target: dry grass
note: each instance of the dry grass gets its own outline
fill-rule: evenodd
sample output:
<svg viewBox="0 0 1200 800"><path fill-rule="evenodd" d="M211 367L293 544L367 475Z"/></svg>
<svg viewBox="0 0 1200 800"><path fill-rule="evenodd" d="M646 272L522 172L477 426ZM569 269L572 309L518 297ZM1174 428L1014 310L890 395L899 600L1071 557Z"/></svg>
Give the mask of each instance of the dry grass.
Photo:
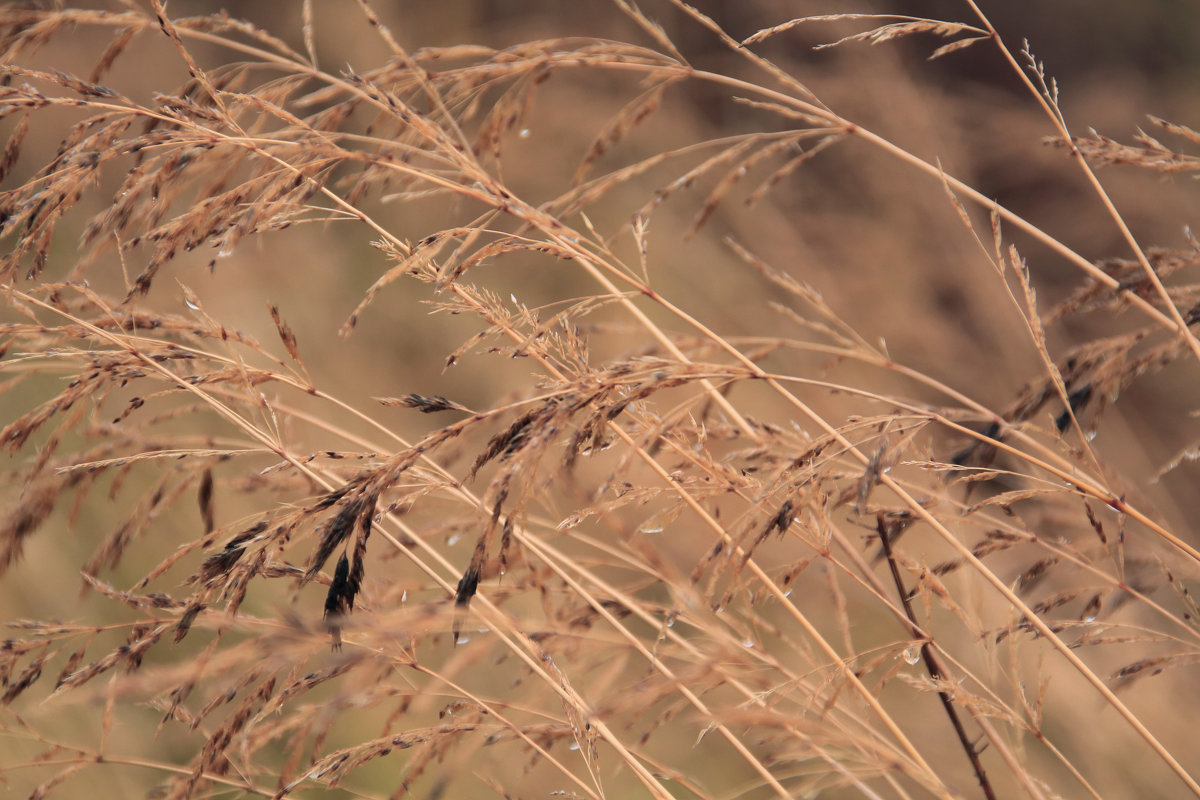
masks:
<svg viewBox="0 0 1200 800"><path fill-rule="evenodd" d="M337 9L362 23L352 68L321 57L327 9L307 1L270 31L225 15L179 18L156 0L145 10L2 10L2 317L6 517L0 535L11 632L0 651L4 780L31 797L104 789L110 796L318 796L333 787L350 797L1117 797L1200 795L1189 725L1199 644L1192 498L1168 491L1198 453L1192 419L1137 403L1143 387L1194 386L1200 241L1144 248L1092 169L1120 164L1169 175L1194 173L1200 133L1159 119L1126 141L1071 133L1054 83L1032 53L1011 50L971 2L960 21L838 14L775 23L741 40L679 0L658 6L673 33L621 0L610 9L628 38L544 38L499 48L468 44L405 49L364 0ZM1031 133L1014 171L1052 154L1090 201L1089 222L1114 249L1095 259L918 148L891 142L793 77L782 41L826 32L838 69L886 48L917 48L939 68L981 51L1022 82L1057 154ZM799 183L818 200L817 227L842 214L888 245L887 264L836 264L845 275L864 274L886 310L858 305L848 277L829 295L802 277L822 231L804 237ZM958 291L949 273L916 290L907 266L944 257L974 276L980 312L927 323L913 292ZM849 208L858 202L941 220L927 252ZM1106 444L1142 416L1173 436L1177 453L1152 463ZM886 316L941 365L912 367L851 320L872 324ZM695 64L678 31L712 43ZM718 107L734 122L705 128L702 113Z"/></svg>

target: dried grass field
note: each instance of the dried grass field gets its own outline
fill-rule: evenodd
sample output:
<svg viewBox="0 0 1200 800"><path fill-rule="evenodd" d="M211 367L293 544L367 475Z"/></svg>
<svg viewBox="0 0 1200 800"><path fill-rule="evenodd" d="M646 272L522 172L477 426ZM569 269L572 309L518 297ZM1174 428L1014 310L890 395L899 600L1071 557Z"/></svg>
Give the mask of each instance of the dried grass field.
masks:
<svg viewBox="0 0 1200 800"><path fill-rule="evenodd" d="M1198 13L1171 3L817 2L646 0L236 3L118 1L0 6L0 625L0 779L10 797L307 798L1180 798L1200 796L1200 753L1190 724L1200 705L1197 368L1200 364L1200 191Z"/></svg>

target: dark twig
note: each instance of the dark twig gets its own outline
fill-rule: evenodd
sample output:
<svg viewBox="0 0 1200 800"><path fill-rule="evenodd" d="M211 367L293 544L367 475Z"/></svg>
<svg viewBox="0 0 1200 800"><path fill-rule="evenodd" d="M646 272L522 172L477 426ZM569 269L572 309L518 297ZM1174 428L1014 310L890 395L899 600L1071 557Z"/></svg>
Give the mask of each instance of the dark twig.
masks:
<svg viewBox="0 0 1200 800"><path fill-rule="evenodd" d="M931 680L936 684L942 679L944 674L939 661L928 639L919 629L910 599L892 552L887 524L882 513L877 513L876 518L878 534L891 571L892 576L909 622L910 636L923 640L921 647L921 659ZM969 738L951 698L945 691L939 690L938 695L959 740L971 763L980 786L987 800L995 800L996 796L979 757L979 752Z"/></svg>

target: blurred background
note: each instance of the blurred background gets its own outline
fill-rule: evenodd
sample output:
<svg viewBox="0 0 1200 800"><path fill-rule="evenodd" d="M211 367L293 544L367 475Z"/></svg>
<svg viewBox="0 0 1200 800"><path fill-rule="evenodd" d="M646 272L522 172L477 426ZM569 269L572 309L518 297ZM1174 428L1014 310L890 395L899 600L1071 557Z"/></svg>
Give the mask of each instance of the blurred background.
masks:
<svg viewBox="0 0 1200 800"><path fill-rule="evenodd" d="M751 209L744 202L756 180L733 192L695 236L686 235L712 184L702 183L673 195L655 211L649 243L649 280L658 292L724 336L754 338L790 334L787 320L766 309L779 292L731 255L728 239L816 289L845 321L895 359L1002 411L1045 372L1016 307L939 182L860 140L847 139L800 168ZM471 353L444 369L446 357L479 329L476 321L430 313L430 288L404 279L385 288L348 338L338 332L369 286L390 266L360 224L342 221L256 236L228 254L184 253L163 270L149 301L185 314L180 282L196 293L211 316L265 343L277 340L266 303L275 303L294 330L314 382L411 440L441 423L402 409L381 408L370 398L406 394L443 395L473 408L488 408L526 392L534 379L528 363ZM801 25L752 47L805 85L829 108L964 181L1093 261L1132 257L1128 247L1066 151L1043 143L1055 130L1009 65L987 41L929 62L942 39L925 34L878 45L856 42L817 51L814 47L872 27L868 21L838 20ZM1200 8L1176 2L1061 2L1045 4L980 1L980 5L1018 59L1023 39L1057 82L1064 118L1076 136L1096 132L1125 142L1150 125L1147 114L1200 129ZM1200 500L1193 489L1200 474L1190 460L1155 481L1161 468L1197 440L1195 364L1185 358L1123 390L1093 442L1113 484L1195 546ZM375 3L375 11L407 50L473 43L499 49L530 41L590 37L655 45L613 4L597 0L446 0L436 3ZM502 165L508 185L534 206L565 193L594 136L640 89L635 75L563 72L549 77L521 134L506 141ZM69 527L62 508L27 545L24 558L0 582L0 618L100 619L108 600L78 593L78 567L126 511L101 499ZM594 175L671 148L752 130L780 130L787 122L735 100L736 91L692 80L668 89L661 108L593 167ZM1192 172L1172 175L1112 166L1098 173L1141 245L1187 249L1186 227L1198 228L1200 199ZM887 13L978 23L960 2L781 2L777 0L716 0L695 4L738 41L798 14ZM316 0L314 26L317 57L324 69L366 71L390 57L350 0ZM668 2L642 4L694 67L771 85L771 80ZM166 38L142 36L115 63L105 82L140 101L184 83L187 71ZM506 264L474 276L483 285L532 307L596 291L585 276L564 266ZM171 1L172 17L228 10L304 51L301 3ZM1026 236L1006 228L1005 236L1027 260L1043 311L1066 297L1085 281L1078 268ZM371 216L410 242L474 214L452 201L395 204L371 198ZM694 162L655 169L587 212L601 234L618 238L634 212ZM106 47L111 31L83 28L54 38L24 63L86 75ZM1069 318L1047 329L1051 353L1146 324L1133 312ZM34 120L34 133L3 188L19 185L52 156L71 121L59 111ZM103 190L86 197L64 225L48 275L65 276L77 267L74 241L84 221L108 200ZM1150 791L1105 744L1091 741L1097 769L1118 798ZM936 404L946 401L928 389L863 367L845 367L839 378L881 390ZM155 559L169 552L176 535L193 538L199 517L191 507L152 528ZM31 383L0 396L0 415L6 423L45 398L49 384ZM238 493L254 487L229 485L222 491L221 523L226 525L262 502ZM1189 751L1187 724L1172 728L1170 702L1153 713L1159 732L1177 752ZM87 270L88 281L120 293L120 264L108 255ZM820 361L782 352L763 364L791 375L822 368ZM239 57L215 45L197 44L192 52L208 67ZM312 450L353 448L300 428L294 434ZM147 568L135 561L105 579L126 588ZM814 397L815 407L841 422L845 400ZM606 337L609 358L636 351L638 342ZM349 415L330 419L356 434L378 435ZM161 747L187 754L187 742L168 730ZM317 592L297 599L302 613L320 613ZM977 231L990 244L987 215L972 208ZM423 585L395 569L396 591ZM113 791L141 794L148 786L135 779ZM472 541L447 549L465 561ZM761 399L751 393L738 399L754 412ZM92 724L103 700L79 713ZM7 486L6 505L21 502L16 488ZM254 600L268 610L278 597ZM64 714L62 730L80 724Z"/></svg>

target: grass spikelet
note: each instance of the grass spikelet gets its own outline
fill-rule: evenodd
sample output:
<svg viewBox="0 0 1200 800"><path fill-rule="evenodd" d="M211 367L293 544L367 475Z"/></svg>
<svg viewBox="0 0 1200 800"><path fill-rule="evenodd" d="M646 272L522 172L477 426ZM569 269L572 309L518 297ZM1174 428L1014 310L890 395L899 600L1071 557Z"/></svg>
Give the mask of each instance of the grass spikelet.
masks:
<svg viewBox="0 0 1200 800"><path fill-rule="evenodd" d="M555 411L555 403L547 403L522 414L505 429L491 438L482 452L477 456L468 473L467 481L474 480L478 470L498 457L511 455L528 443L531 430L537 423L545 419Z"/></svg>
<svg viewBox="0 0 1200 800"><path fill-rule="evenodd" d="M469 412L471 410L464 406L441 396L435 396L429 397L414 393L398 397L384 397L374 398L384 406L412 408L427 414L450 410Z"/></svg>
<svg viewBox="0 0 1200 800"><path fill-rule="evenodd" d="M676 78L668 78L647 89L643 94L633 100L617 114L609 124L597 134L574 175L572 182L577 185L582 183L597 161L610 149L619 144L635 127L660 108L663 93L675 82Z"/></svg>
<svg viewBox="0 0 1200 800"><path fill-rule="evenodd" d="M316 547L304 572L302 582L306 583L312 580L321 569L330 556L350 535L361 514L361 501L356 499L349 501L322 527Z"/></svg>

